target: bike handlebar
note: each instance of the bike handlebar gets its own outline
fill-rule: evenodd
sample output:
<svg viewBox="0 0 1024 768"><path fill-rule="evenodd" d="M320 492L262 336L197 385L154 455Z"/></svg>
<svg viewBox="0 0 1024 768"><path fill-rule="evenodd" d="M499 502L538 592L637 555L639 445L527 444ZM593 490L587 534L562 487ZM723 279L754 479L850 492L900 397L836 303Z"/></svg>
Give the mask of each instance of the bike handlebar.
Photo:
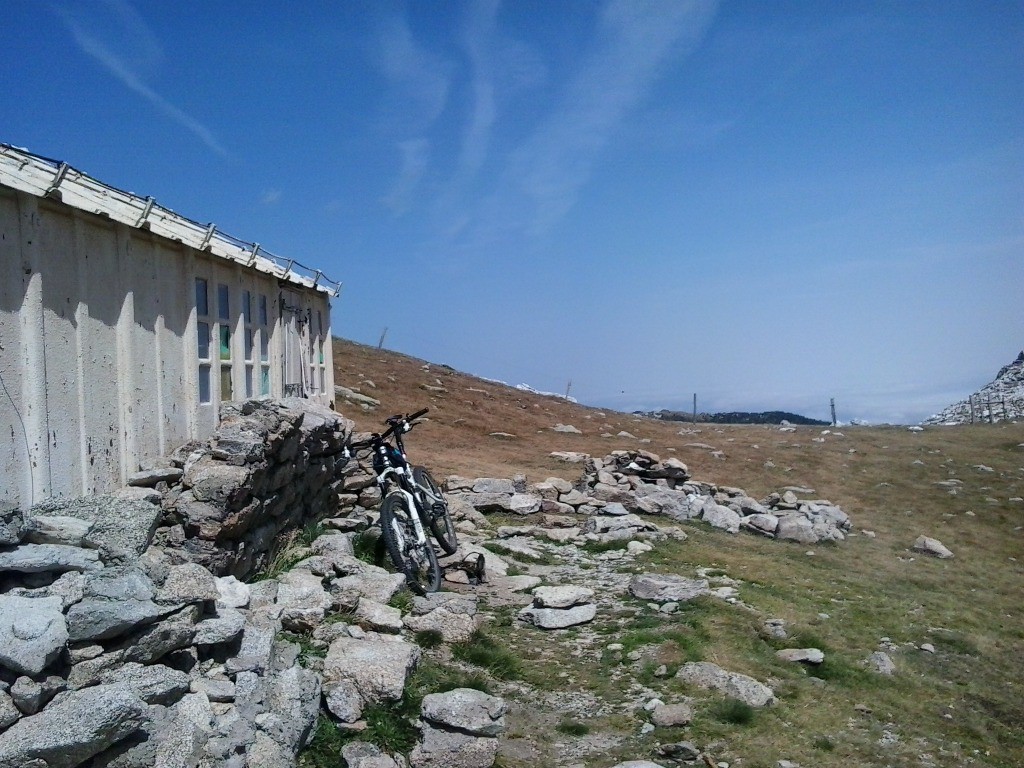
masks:
<svg viewBox="0 0 1024 768"><path fill-rule="evenodd" d="M429 412L429 408L426 407L414 413L406 416L401 415L390 417L384 421L391 426L383 434L373 433L369 439L362 441L348 443L347 448L350 450L358 450L376 445L392 436L401 425L411 425L412 422Z"/></svg>

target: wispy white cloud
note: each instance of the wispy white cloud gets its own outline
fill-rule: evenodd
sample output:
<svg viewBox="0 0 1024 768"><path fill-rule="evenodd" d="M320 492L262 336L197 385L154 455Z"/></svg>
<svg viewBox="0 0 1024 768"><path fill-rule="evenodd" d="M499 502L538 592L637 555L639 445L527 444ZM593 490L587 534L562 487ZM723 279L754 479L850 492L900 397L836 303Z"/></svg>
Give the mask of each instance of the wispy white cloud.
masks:
<svg viewBox="0 0 1024 768"><path fill-rule="evenodd" d="M282 191L278 189L266 189L261 195L260 202L266 206L271 206L276 204L282 199Z"/></svg>
<svg viewBox="0 0 1024 768"><path fill-rule="evenodd" d="M498 189L483 205L476 229L476 239L487 239L498 231L512 228L534 235L543 234L572 208L582 187L588 182L598 156L625 117L640 103L668 59L691 50L702 38L717 8L712 0L661 2L657 0L609 0L601 10L595 42L567 83L556 108L511 155L501 176Z"/></svg>
<svg viewBox="0 0 1024 768"><path fill-rule="evenodd" d="M416 43L407 20L403 16L391 15L383 18L379 38L379 67L393 88L387 100L387 119L401 129L411 132L420 132L436 120L447 105L450 85L449 67L443 59Z"/></svg>
<svg viewBox="0 0 1024 768"><path fill-rule="evenodd" d="M115 53L103 40L70 12L65 10L58 10L59 15L82 51L102 65L111 74L124 85L147 100L160 111L196 136L209 148L220 155L226 156L227 152L203 124L169 102L143 81L141 70L154 67L161 57L162 52L156 37L138 12L128 3L121 0L108 0L103 4L109 9L111 24L103 24L103 29L120 40L134 41L132 49L136 55L132 62L122 54Z"/></svg>
<svg viewBox="0 0 1024 768"><path fill-rule="evenodd" d="M404 213L408 209L410 200L415 190L418 186L428 166L430 153L430 141L420 138L399 142L397 146L401 156L401 168L398 179L390 193L381 201L396 214Z"/></svg>

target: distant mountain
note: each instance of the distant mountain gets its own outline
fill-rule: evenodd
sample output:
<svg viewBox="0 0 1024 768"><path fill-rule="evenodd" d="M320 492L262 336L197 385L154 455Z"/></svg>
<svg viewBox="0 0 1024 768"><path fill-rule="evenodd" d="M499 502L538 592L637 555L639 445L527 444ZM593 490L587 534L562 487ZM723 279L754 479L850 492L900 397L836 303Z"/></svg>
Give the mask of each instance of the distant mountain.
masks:
<svg viewBox="0 0 1024 768"><path fill-rule="evenodd" d="M952 425L979 422L1015 421L1024 419L1024 350L1014 361L1000 369L994 380L968 397L945 408L922 423Z"/></svg>
<svg viewBox="0 0 1024 768"><path fill-rule="evenodd" d="M780 424L784 421L794 425L813 425L817 426L828 425L832 422L813 419L796 414L782 411L752 412L739 412L697 413L696 422L709 423L740 424ZM642 413L649 417L669 421L684 421L689 422L693 420L693 412L683 412L664 409L659 411Z"/></svg>

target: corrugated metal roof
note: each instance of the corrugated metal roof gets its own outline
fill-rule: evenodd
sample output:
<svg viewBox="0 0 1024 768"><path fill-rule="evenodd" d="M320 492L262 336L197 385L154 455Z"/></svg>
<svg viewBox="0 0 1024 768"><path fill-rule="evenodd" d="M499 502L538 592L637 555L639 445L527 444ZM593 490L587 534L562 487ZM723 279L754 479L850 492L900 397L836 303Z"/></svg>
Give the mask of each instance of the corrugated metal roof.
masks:
<svg viewBox="0 0 1024 768"><path fill-rule="evenodd" d="M202 225L156 203L152 197L144 198L107 185L63 163L5 144L0 144L0 184L41 197L49 197L89 213L104 215L117 222L149 231L193 248L271 275L288 282L335 296L340 292L341 283L328 278L319 270L307 267L295 260L277 256L264 250L257 243L249 243L218 231L213 224Z"/></svg>

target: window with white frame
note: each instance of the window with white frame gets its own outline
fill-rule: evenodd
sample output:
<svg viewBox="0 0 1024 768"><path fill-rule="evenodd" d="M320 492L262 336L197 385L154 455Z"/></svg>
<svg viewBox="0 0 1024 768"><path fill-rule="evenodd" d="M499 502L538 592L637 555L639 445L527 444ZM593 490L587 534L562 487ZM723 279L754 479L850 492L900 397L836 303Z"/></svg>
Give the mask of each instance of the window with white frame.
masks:
<svg viewBox="0 0 1024 768"><path fill-rule="evenodd" d="M195 278L195 299L197 322L196 326L197 330L198 384L200 403L210 403L212 399L211 388L211 371L212 363L210 347L211 343L208 281L203 278Z"/></svg>
<svg viewBox="0 0 1024 768"><path fill-rule="evenodd" d="M252 293L245 289L242 293L242 312L244 340L244 376L245 398L251 398L254 394L254 370L255 330L252 321Z"/></svg>
<svg viewBox="0 0 1024 768"><path fill-rule="evenodd" d="M318 325L318 334L316 342L318 353L318 363L319 389L320 393L324 394L326 390L324 343L325 338L322 311L318 309L317 313Z"/></svg>
<svg viewBox="0 0 1024 768"><path fill-rule="evenodd" d="M271 395L270 374L269 341L269 322L268 299L266 295L260 293L258 300L259 345L260 373L260 396L267 396Z"/></svg>
<svg viewBox="0 0 1024 768"><path fill-rule="evenodd" d="M220 372L220 400L225 401L233 399L232 373L232 342L229 286L219 283L217 289L218 329Z"/></svg>

